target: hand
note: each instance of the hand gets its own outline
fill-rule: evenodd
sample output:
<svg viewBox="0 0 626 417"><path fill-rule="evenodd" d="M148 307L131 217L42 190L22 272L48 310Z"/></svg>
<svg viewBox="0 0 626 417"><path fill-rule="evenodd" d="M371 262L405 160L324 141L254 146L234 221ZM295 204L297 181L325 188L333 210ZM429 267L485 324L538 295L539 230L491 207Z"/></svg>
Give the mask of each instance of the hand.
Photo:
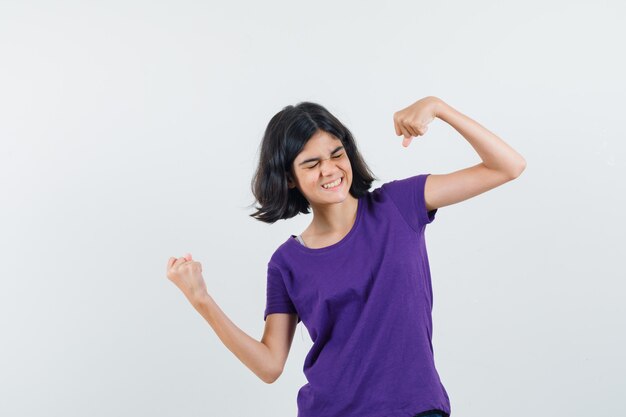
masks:
<svg viewBox="0 0 626 417"><path fill-rule="evenodd" d="M172 257L168 261L166 270L168 279L174 283L184 294L192 304L204 296L208 294L205 282L202 276L202 267L200 263L192 260L192 256L189 252L185 257L178 258Z"/></svg>
<svg viewBox="0 0 626 417"><path fill-rule="evenodd" d="M406 108L394 113L393 117L395 130L398 136L404 135L403 146L408 147L413 137L424 135L428 129L427 125L432 122L437 115L437 110L441 101L438 97L429 96L419 100L413 104Z"/></svg>

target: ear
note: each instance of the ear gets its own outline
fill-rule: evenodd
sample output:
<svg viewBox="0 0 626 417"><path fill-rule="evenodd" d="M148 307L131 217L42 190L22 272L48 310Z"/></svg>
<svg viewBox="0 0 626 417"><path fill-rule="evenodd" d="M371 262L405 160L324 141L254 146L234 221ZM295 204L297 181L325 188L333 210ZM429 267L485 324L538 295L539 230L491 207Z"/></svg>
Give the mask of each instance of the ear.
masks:
<svg viewBox="0 0 626 417"><path fill-rule="evenodd" d="M295 184L293 180L293 178L289 172L288 173L287 171L286 176L288 183L288 188L295 188Z"/></svg>

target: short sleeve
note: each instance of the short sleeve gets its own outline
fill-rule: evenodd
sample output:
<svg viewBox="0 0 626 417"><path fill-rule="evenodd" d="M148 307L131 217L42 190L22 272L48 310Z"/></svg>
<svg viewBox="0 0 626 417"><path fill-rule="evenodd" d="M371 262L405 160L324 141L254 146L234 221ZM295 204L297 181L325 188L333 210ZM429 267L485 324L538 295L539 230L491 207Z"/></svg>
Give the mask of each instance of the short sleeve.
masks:
<svg viewBox="0 0 626 417"><path fill-rule="evenodd" d="M393 181L384 184L380 187L385 193L389 195L406 221L415 231L419 232L421 228L430 223L434 220L438 209L427 211L424 196L425 185L427 178L430 174L421 174L407 178Z"/></svg>
<svg viewBox="0 0 626 417"><path fill-rule="evenodd" d="M266 306L264 314L264 322L267 318L267 315L274 313L293 313L298 314L296 310L294 305L287 292L281 272L278 268L268 265L267 275L266 298ZM301 320L299 314L298 316L298 324Z"/></svg>

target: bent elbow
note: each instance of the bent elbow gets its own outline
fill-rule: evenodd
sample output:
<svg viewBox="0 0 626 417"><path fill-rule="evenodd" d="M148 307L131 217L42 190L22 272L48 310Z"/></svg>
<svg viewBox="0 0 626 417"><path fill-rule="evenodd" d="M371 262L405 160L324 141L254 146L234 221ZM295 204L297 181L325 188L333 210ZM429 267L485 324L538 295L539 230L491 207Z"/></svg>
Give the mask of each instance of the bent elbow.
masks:
<svg viewBox="0 0 626 417"><path fill-rule="evenodd" d="M274 383L281 375L282 374L282 370L278 370L280 371L273 371L268 373L261 378L265 383L270 384Z"/></svg>
<svg viewBox="0 0 626 417"><path fill-rule="evenodd" d="M521 174L525 169L527 165L526 159L522 157L521 159L520 166L519 174Z"/></svg>
<svg viewBox="0 0 626 417"><path fill-rule="evenodd" d="M520 162L517 164L515 169L510 172L510 180L513 180L519 177L525 169L526 167L526 162L524 158L522 158Z"/></svg>

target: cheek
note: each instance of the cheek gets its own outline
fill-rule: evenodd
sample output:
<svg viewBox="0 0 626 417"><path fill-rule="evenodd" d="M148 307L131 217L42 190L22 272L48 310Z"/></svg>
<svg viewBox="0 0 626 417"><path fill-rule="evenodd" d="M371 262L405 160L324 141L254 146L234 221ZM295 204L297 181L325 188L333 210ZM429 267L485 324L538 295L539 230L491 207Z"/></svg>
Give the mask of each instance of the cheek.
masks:
<svg viewBox="0 0 626 417"><path fill-rule="evenodd" d="M320 181L317 175L310 175L307 180L307 184L309 184L309 187L314 189L317 188L318 188L319 181Z"/></svg>

